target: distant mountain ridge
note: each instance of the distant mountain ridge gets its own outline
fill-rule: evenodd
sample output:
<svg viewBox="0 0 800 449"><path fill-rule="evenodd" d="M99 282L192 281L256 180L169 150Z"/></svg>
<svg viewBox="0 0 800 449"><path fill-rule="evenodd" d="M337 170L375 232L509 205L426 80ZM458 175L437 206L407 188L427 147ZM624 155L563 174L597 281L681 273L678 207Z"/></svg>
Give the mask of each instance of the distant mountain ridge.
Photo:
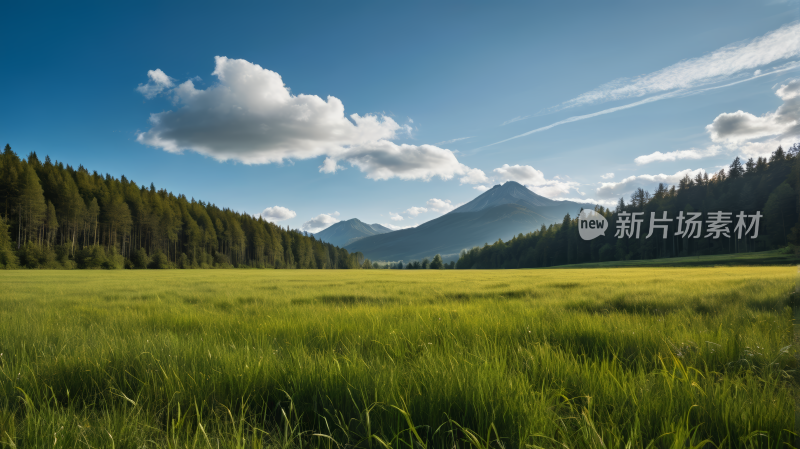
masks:
<svg viewBox="0 0 800 449"><path fill-rule="evenodd" d="M313 235L316 239L332 244L336 246L343 247L360 239L365 237L383 234L392 232L392 230L379 224L367 224L355 218L338 222L319 232Z"/></svg>
<svg viewBox="0 0 800 449"><path fill-rule="evenodd" d="M593 208L594 204L550 200L531 191L517 182L509 181L502 185L497 185L465 204L442 216L414 228L400 230L389 233L364 237L347 244L346 249L351 252L361 251L368 259L379 261L418 260L440 254L447 260L456 260L460 250L495 242L499 239L507 240L518 234L532 232L545 225L561 222L567 213L574 217L584 208Z"/></svg>

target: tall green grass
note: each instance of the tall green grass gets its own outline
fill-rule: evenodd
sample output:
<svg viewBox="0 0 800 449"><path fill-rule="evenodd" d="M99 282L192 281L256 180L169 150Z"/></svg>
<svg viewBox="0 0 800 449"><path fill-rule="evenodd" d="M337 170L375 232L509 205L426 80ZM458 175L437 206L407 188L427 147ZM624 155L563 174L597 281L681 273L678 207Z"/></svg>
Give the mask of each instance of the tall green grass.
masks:
<svg viewBox="0 0 800 449"><path fill-rule="evenodd" d="M796 268L685 268L506 271L250 271L0 272L0 444L10 447L181 447L381 448L667 447L790 447L794 440L798 358L794 347L789 295L795 288Z"/></svg>

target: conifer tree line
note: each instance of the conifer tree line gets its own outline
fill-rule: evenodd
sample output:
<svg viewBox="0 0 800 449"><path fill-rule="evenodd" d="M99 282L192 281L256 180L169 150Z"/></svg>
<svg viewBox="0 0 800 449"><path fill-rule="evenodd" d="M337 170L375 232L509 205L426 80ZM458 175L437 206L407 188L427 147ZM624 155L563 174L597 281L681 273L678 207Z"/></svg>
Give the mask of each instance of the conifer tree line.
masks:
<svg viewBox="0 0 800 449"><path fill-rule="evenodd" d="M605 217L609 225L604 235L588 241L580 239L578 228L578 220L567 214L561 223L542 227L534 232L519 235L506 242L500 241L462 252L455 268L462 269L523 268L545 267L576 263L652 259L674 257L749 252L790 247L796 251L800 249L800 158L800 144L794 144L787 152L781 146L767 158L761 157L744 162L738 157L732 162L727 171L723 169L709 177L707 173L691 178L687 175L675 186L660 184L653 193L638 188L626 203L622 197L614 210L598 206L594 209ZM762 213L758 237L737 239L733 232L736 220L729 226L730 237L694 239L675 235L678 224L676 219L669 224L668 236L665 240L661 229L654 236L646 238L650 228L651 211L659 219L665 210L673 220L681 212L702 212L703 222L708 218L708 212L732 212L733 216L744 210L747 214ZM640 238L616 238L615 233L620 212L643 212Z"/></svg>
<svg viewBox="0 0 800 449"><path fill-rule="evenodd" d="M317 240L298 230L285 229L263 219L225 209L156 188L141 186L123 176L118 179L90 172L81 165L76 169L46 157L42 163L34 152L22 160L7 144L0 158L0 268L222 268L227 267L329 269L360 268L366 261L361 253L350 254L345 250Z"/></svg>

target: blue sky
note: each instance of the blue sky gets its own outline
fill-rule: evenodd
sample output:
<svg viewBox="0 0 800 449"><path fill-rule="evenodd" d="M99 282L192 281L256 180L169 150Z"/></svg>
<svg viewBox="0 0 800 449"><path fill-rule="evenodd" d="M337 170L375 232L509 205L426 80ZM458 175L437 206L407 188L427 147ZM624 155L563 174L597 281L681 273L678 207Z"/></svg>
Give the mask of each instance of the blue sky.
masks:
<svg viewBox="0 0 800 449"><path fill-rule="evenodd" d="M546 197L612 204L638 186L651 189L660 181L672 184L686 173L717 172L736 156L757 157L798 140L800 77L800 10L796 1L588 2L461 2L400 2L188 3L4 4L1 77L0 139L22 155L31 153L136 181L274 220L279 224L315 232L337 220L353 218L399 227L423 223L472 198L493 185L515 179Z"/></svg>

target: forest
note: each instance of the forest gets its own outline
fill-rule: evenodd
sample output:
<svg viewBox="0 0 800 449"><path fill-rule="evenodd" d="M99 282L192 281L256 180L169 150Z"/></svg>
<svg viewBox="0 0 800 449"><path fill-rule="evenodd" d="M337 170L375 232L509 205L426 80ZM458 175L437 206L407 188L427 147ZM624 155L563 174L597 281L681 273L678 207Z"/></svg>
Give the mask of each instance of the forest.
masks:
<svg viewBox="0 0 800 449"><path fill-rule="evenodd" d="M544 226L534 232L519 235L506 242L499 240L492 244L462 252L456 265L458 269L532 268L591 262L634 260L761 251L778 248L786 248L797 251L800 240L800 198L797 193L800 188L800 144L795 143L787 152L780 145L769 158L761 157L743 162L738 156L727 169L723 169L709 177L707 172L692 179L687 175L675 186L667 186L661 183L653 193L638 188L631 196L627 204L622 197L614 210L598 206L594 209L606 218L609 225L606 234L585 242L579 236L577 217L566 215L561 223ZM761 213L758 238L753 239L749 236L739 239L731 232L729 238L692 238L676 235L678 222L673 219L667 230L668 239L661 238L660 230L655 238L646 238L650 225L651 211L659 218L666 211L668 217L675 218L682 211L687 215L691 212L702 212L702 217L707 217L709 212L724 211L735 215L743 211L747 214ZM639 238L616 238L615 233L620 213L642 213L643 222Z"/></svg>
<svg viewBox="0 0 800 449"><path fill-rule="evenodd" d="M7 143L0 159L0 268L103 268L110 269L133 268L279 268L326 269L371 268L372 264L359 253L353 253L317 240L303 232L281 227L258 217L232 211L156 188L151 182L149 189L123 176L119 179L89 171L81 165L77 169L46 157L43 163L34 152L22 160Z"/></svg>

